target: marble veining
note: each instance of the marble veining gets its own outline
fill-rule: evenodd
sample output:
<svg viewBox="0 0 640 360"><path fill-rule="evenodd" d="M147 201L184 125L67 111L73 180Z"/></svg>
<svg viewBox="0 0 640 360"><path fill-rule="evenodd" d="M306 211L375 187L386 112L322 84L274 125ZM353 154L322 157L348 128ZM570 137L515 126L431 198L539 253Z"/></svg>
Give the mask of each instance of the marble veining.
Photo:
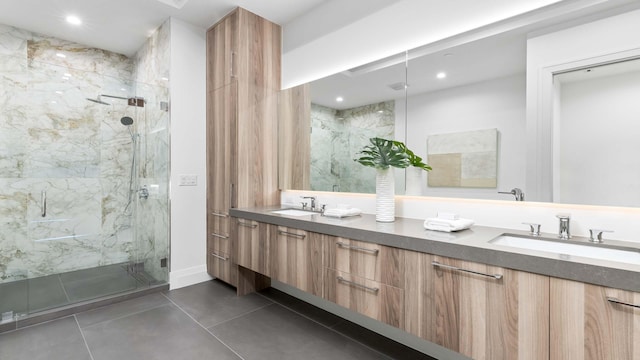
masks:
<svg viewBox="0 0 640 360"><path fill-rule="evenodd" d="M133 58L0 24L0 165L0 283L104 265L131 261L145 263L145 267L156 279L167 280L167 270L159 267L159 259L168 255L169 114L163 104L168 104L169 28L168 21L151 36ZM145 107L128 106L126 100L102 98L109 106L86 101L101 94L145 98ZM133 137L119 121L124 115L134 118ZM154 189L148 200L139 199L136 190L145 185ZM134 151L137 155L133 186L130 190L130 172ZM46 195L46 216L43 217L43 191Z"/></svg>
<svg viewBox="0 0 640 360"><path fill-rule="evenodd" d="M373 137L394 138L395 124L395 105L394 101L390 101L343 110L337 110L315 104L311 105L311 190L324 191L334 191L368 193L375 193L375 170L362 166L354 166L353 160L361 149L369 143L369 139Z"/></svg>

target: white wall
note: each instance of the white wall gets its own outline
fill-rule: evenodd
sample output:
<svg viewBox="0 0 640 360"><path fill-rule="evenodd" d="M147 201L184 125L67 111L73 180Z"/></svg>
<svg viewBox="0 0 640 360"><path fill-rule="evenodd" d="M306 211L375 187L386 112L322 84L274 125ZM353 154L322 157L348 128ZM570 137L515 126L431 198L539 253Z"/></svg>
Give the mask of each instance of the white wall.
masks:
<svg viewBox="0 0 640 360"><path fill-rule="evenodd" d="M423 173L422 194L430 196L497 199L511 200L513 196L497 194L497 191L509 191L515 187L523 188L525 179L525 141L526 117L525 74L515 75L460 87L417 95L408 99L408 133L407 146L426 161L427 149L427 137L431 135L496 128L499 132L498 163L498 188L485 189L481 188L449 188L427 187L427 173Z"/></svg>
<svg viewBox="0 0 640 360"><path fill-rule="evenodd" d="M640 72L636 71L563 84L561 88L558 134L553 134L561 140L555 142L559 148L559 161L558 172L554 172L554 177L558 177L558 193L553 196L559 202L581 204L614 205L640 207L640 121ZM596 67L591 74L597 75L599 71Z"/></svg>
<svg viewBox="0 0 640 360"><path fill-rule="evenodd" d="M170 288L178 288L210 279L206 272L206 52L206 30L172 18L171 23L171 60L170 75L171 109L171 251ZM193 174L198 176L198 186L179 186L179 178L181 174Z"/></svg>

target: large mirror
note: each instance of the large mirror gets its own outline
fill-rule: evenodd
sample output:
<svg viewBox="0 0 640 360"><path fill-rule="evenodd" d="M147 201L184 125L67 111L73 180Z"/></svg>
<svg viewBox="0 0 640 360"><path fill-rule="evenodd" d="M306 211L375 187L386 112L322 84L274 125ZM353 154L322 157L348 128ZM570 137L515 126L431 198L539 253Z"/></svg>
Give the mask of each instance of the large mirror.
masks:
<svg viewBox="0 0 640 360"><path fill-rule="evenodd" d="M310 126L309 181L302 187L282 187L288 189L374 193L375 175L352 160L370 137L377 136L400 140L434 167L434 171L421 173L418 190L412 185L410 195L508 200L517 200L511 190L523 188L525 201L550 201L565 203L622 206L640 206L640 188L631 181L609 183L620 174L625 178L639 179L640 167L631 160L637 141L623 144L623 139L613 133L602 137L595 137L599 130L578 124L563 123L565 118L582 116L575 89L604 89L604 85L587 85L586 81L576 80L568 73L558 77L554 99L555 103L554 130L549 141L554 144L553 161L546 165L553 176L551 194L527 194L528 175L527 160L533 142L528 141L527 108L527 38L531 33L542 34L563 28L557 22L548 19L513 30L496 32L490 36L460 37L416 49L322 79L308 84ZM595 117L624 122L638 113L615 104L604 104L600 113L589 111ZM616 98L615 92L626 91L631 97L633 84L640 84L637 68L626 63L624 70L606 71L620 78L628 78L627 90L607 88L608 97ZM403 194L410 177L396 171L396 194ZM586 143L589 150L578 150L578 140ZM625 130L628 139L638 138L632 130ZM607 171L611 176L598 175L597 167ZM583 94L581 101L586 101L597 94ZM612 106L622 110L615 113L607 112ZM599 81L616 83L601 76ZM582 181L590 174L590 181ZM619 194L604 196L606 192ZM617 162L617 168L608 168Z"/></svg>

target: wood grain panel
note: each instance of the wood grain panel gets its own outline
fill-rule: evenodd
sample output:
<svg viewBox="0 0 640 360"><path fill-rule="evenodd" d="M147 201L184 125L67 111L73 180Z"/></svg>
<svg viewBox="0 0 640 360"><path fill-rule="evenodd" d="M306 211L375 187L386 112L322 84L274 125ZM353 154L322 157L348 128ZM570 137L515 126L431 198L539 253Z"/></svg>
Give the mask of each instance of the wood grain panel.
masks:
<svg viewBox="0 0 640 360"><path fill-rule="evenodd" d="M269 250L268 225L266 224L244 219L234 218L234 225L235 237L237 240L237 264L266 276L270 276L270 263Z"/></svg>
<svg viewBox="0 0 640 360"><path fill-rule="evenodd" d="M231 162L232 152L232 136L235 132L236 120L235 104L232 96L236 91L236 83L217 89L208 95L207 108L207 180L208 228L210 232L225 236L230 235L230 221L228 213L231 206L231 192L232 170Z"/></svg>
<svg viewBox="0 0 640 360"><path fill-rule="evenodd" d="M353 310L364 315L398 328L404 328L404 290L343 272L338 271L326 268L324 295L326 299L346 308Z"/></svg>
<svg viewBox="0 0 640 360"><path fill-rule="evenodd" d="M280 189L310 189L310 160L311 110L310 87L308 83L280 91L279 98L279 118L278 122L279 132L279 183Z"/></svg>
<svg viewBox="0 0 640 360"><path fill-rule="evenodd" d="M237 32L238 21L237 10L235 10L226 16L217 23L207 30L207 91L210 92L230 84L233 79L233 63L237 54L237 46L235 33Z"/></svg>
<svg viewBox="0 0 640 360"><path fill-rule="evenodd" d="M405 251L405 276L404 280L405 302L405 315L404 330L423 339L434 342L435 336L436 323L433 311L434 307L434 283L435 271L432 265L433 256L429 254L411 251Z"/></svg>
<svg viewBox="0 0 640 360"><path fill-rule="evenodd" d="M615 298L625 303L640 305L640 294L632 292L593 285L561 279L551 278L551 300L550 304L551 318L551 359L600 359L609 360L640 359L640 309L607 301L607 297Z"/></svg>
<svg viewBox="0 0 640 360"><path fill-rule="evenodd" d="M328 256L327 263L329 268L348 273L368 279L380 282L392 286L402 288L404 284L404 251L400 249L386 246L343 238L333 238L336 240L327 245L328 249Z"/></svg>
<svg viewBox="0 0 640 360"><path fill-rule="evenodd" d="M207 270L210 275L236 287L237 285L237 266L234 261L233 257L229 254L222 252L217 252L209 249L207 253Z"/></svg>
<svg viewBox="0 0 640 360"><path fill-rule="evenodd" d="M323 246L326 236L301 230L274 225L270 225L271 277L275 279L317 296L322 296L323 286L322 287L323 275L322 267Z"/></svg>
<svg viewBox="0 0 640 360"><path fill-rule="evenodd" d="M434 287L435 299L433 303L436 327L433 342L476 359L545 359L549 357L548 323L545 319L549 318L548 295L549 281L547 277L534 274L442 257L434 256L434 260L446 265L486 274L503 274L500 280L475 274L435 267Z"/></svg>

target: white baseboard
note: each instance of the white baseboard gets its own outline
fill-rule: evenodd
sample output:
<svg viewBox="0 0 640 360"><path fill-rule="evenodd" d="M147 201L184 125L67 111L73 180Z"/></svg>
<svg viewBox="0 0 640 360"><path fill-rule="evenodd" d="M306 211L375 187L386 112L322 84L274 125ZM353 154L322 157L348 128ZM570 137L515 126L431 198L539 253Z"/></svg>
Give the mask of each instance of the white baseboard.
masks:
<svg viewBox="0 0 640 360"><path fill-rule="evenodd" d="M211 280L212 278L209 274L208 276L206 265L202 265L189 268L173 271L171 271L169 275L170 281L170 288L171 290L180 288L192 285Z"/></svg>

